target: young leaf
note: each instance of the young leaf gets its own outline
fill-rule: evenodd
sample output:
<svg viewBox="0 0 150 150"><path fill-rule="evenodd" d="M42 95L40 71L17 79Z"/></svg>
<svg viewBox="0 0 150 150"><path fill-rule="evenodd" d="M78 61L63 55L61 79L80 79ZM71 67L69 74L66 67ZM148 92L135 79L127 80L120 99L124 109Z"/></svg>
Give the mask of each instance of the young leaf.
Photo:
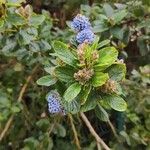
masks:
<svg viewBox="0 0 150 150"><path fill-rule="evenodd" d="M112 80L119 81L120 81L125 78L126 71L126 67L125 64L115 64L113 65L107 69L107 71L109 75L109 76Z"/></svg>
<svg viewBox="0 0 150 150"><path fill-rule="evenodd" d="M102 96L102 99L108 103L112 109L116 110L117 111L125 111L127 107L127 105L125 101L119 96L112 94L113 95L108 95Z"/></svg>
<svg viewBox="0 0 150 150"><path fill-rule="evenodd" d="M73 68L65 66L66 67L58 67L55 69L55 73L59 80L63 81L64 82L68 82L66 83L70 82L73 82L74 81L73 74L74 76L74 72Z"/></svg>
<svg viewBox="0 0 150 150"><path fill-rule="evenodd" d="M95 109L96 116L101 120L104 121L106 121L106 123L109 119L109 118L108 114L103 107L102 107L99 103Z"/></svg>
<svg viewBox="0 0 150 150"><path fill-rule="evenodd" d="M96 71L98 71L105 70L105 69L113 64L117 58L118 54L118 51L113 47L108 47L101 49L99 52L99 58L98 62L94 67Z"/></svg>
<svg viewBox="0 0 150 150"><path fill-rule="evenodd" d="M75 83L68 87L69 88L65 91L64 96L65 101L70 102L80 93L81 89L81 85L80 84L76 82L77 83Z"/></svg>
<svg viewBox="0 0 150 150"><path fill-rule="evenodd" d="M104 85L102 84L106 84L105 83L109 78L108 74L106 73L98 72L97 71L92 79L92 84L94 87L98 87Z"/></svg>
<svg viewBox="0 0 150 150"><path fill-rule="evenodd" d="M58 41L54 41L53 46L53 47L55 51L57 56L63 61L69 65L73 66L73 68L76 64L76 60L75 57L70 51L68 48L68 46L62 42Z"/></svg>
<svg viewBox="0 0 150 150"><path fill-rule="evenodd" d="M55 84L57 80L53 77L51 75L47 75L45 76L44 76L39 79L38 79L36 83L39 85L48 86Z"/></svg>

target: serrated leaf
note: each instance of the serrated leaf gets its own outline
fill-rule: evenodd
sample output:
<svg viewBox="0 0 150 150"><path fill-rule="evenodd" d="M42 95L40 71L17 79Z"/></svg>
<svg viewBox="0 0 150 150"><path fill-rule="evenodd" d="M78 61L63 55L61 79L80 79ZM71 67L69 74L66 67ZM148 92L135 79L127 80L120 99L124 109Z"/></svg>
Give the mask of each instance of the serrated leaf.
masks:
<svg viewBox="0 0 150 150"><path fill-rule="evenodd" d="M81 85L78 83L74 83L70 86L69 86L67 90L65 91L64 96L64 100L68 102L70 102L80 93L81 89Z"/></svg>
<svg viewBox="0 0 150 150"><path fill-rule="evenodd" d="M36 83L39 85L48 86L55 84L57 80L55 80L57 79L49 75L45 75L47 76L44 76L39 79L38 79Z"/></svg>
<svg viewBox="0 0 150 150"><path fill-rule="evenodd" d="M108 74L109 74L110 79L117 81L120 81L124 79L125 77L126 72L126 68L125 64L115 64L113 65L107 69Z"/></svg>
<svg viewBox="0 0 150 150"><path fill-rule="evenodd" d="M68 46L62 42L58 41L54 41L53 46L54 49L58 57L63 61L69 65L73 66L73 68L76 64L75 56L74 56L68 48Z"/></svg>
<svg viewBox="0 0 150 150"><path fill-rule="evenodd" d="M73 68L65 66L66 67L57 67L55 70L55 74L58 79L64 82L68 82L66 83L70 82L73 82L74 81L73 74L74 76L74 72Z"/></svg>
<svg viewBox="0 0 150 150"><path fill-rule="evenodd" d="M113 47L107 47L105 48L104 48L100 50L99 51L99 58L98 62L94 67L96 71L100 71L104 70L110 66L116 61L114 60L117 60L118 55L118 51Z"/></svg>
<svg viewBox="0 0 150 150"><path fill-rule="evenodd" d="M108 103L112 109L116 110L117 111L125 111L127 107L127 105L125 101L119 96L115 95L111 94L113 95L108 95L102 96L102 99Z"/></svg>
<svg viewBox="0 0 150 150"><path fill-rule="evenodd" d="M109 78L108 74L107 73L97 72L96 72L93 77L92 80L92 84L94 87L98 87L104 85L102 84L106 84L105 83Z"/></svg>
<svg viewBox="0 0 150 150"><path fill-rule="evenodd" d="M101 120L104 121L106 121L106 123L109 119L109 118L108 114L103 107L102 107L99 103L95 109L96 116Z"/></svg>

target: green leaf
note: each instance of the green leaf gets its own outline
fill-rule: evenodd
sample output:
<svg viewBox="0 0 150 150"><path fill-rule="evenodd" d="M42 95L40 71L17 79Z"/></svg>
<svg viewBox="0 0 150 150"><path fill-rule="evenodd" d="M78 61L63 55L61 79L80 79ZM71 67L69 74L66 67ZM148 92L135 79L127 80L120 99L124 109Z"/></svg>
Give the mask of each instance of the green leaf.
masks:
<svg viewBox="0 0 150 150"><path fill-rule="evenodd" d="M103 6L103 8L107 16L107 17L111 17L114 13L114 9L107 3L106 2Z"/></svg>
<svg viewBox="0 0 150 150"><path fill-rule="evenodd" d="M28 43L32 43L30 42L36 39L38 34L37 29L33 28L29 28L25 30L20 30L19 35L19 39L18 39L20 43L20 46L30 44Z"/></svg>
<svg viewBox="0 0 150 150"><path fill-rule="evenodd" d="M101 48L106 45L110 44L110 40L105 40L101 42L98 44L98 49Z"/></svg>
<svg viewBox="0 0 150 150"><path fill-rule="evenodd" d="M5 107L3 108L10 107L11 107L11 101L9 99L9 95L7 95L4 91L0 90L0 108L1 108Z"/></svg>
<svg viewBox="0 0 150 150"><path fill-rule="evenodd" d="M102 99L108 103L112 109L116 110L117 111L125 111L127 107L127 105L125 101L119 96L112 94L113 95L108 95L102 96Z"/></svg>
<svg viewBox="0 0 150 150"><path fill-rule="evenodd" d="M75 100L74 100L70 102L65 101L63 104L64 107L67 112L74 114L78 113L80 110L80 104Z"/></svg>
<svg viewBox="0 0 150 150"><path fill-rule="evenodd" d="M38 147L39 143L39 141L33 137L30 137L24 140L25 146L26 147L29 149L36 149Z"/></svg>
<svg viewBox="0 0 150 150"><path fill-rule="evenodd" d="M73 68L65 66L66 67L57 67L55 70L55 74L58 79L64 82L68 82L66 83L70 82L73 82L74 80L73 76L75 71L74 72Z"/></svg>
<svg viewBox="0 0 150 150"><path fill-rule="evenodd" d="M113 47L107 47L105 48L104 48L100 50L99 51L99 58L98 63L94 66L95 70L96 71L100 71L104 70L110 66L115 62L116 59L117 61L118 51Z"/></svg>
<svg viewBox="0 0 150 150"><path fill-rule="evenodd" d="M11 109L12 112L15 113L20 112L20 108L16 106L12 106Z"/></svg>
<svg viewBox="0 0 150 150"><path fill-rule="evenodd" d="M21 25L20 26L24 24L25 23L25 19L22 18L22 17L15 13L11 12L8 11L7 18L6 17L7 22L13 25L17 26Z"/></svg>
<svg viewBox="0 0 150 150"><path fill-rule="evenodd" d="M81 106L81 111L84 112L91 110L95 108L97 104L96 98L94 96L92 97L90 96L86 101L84 104L84 105Z"/></svg>
<svg viewBox="0 0 150 150"><path fill-rule="evenodd" d="M57 79L56 81L56 78L55 78L50 75L45 75L47 76L44 76L39 79L38 79L36 83L39 85L48 86L50 86L56 83Z"/></svg>
<svg viewBox="0 0 150 150"><path fill-rule="evenodd" d="M126 10L121 10L112 15L113 21L114 19L115 23L119 23L123 18L124 20L124 17L128 14Z"/></svg>
<svg viewBox="0 0 150 150"><path fill-rule="evenodd" d="M91 49L94 50L96 50L98 46L99 38L97 35L96 37L93 44L91 45Z"/></svg>
<svg viewBox="0 0 150 150"><path fill-rule="evenodd" d="M114 27L110 29L110 34L117 38L117 39L122 40L123 39L124 31L122 28L118 27Z"/></svg>
<svg viewBox="0 0 150 150"><path fill-rule="evenodd" d="M86 88L85 86L83 90L82 88L80 99L81 101L81 105L83 105L86 101L91 91L92 86L91 88L91 86L86 86Z"/></svg>
<svg viewBox="0 0 150 150"><path fill-rule="evenodd" d="M54 41L53 46L54 49L58 57L63 61L69 65L73 66L73 68L76 64L75 57L68 48L68 46L62 42L58 41Z"/></svg>
<svg viewBox="0 0 150 150"><path fill-rule="evenodd" d="M120 81L124 79L125 77L126 72L126 68L125 64L115 64L113 65L107 69L108 74L109 74L110 79L117 81Z"/></svg>
<svg viewBox="0 0 150 150"><path fill-rule="evenodd" d="M45 20L45 16L43 15L35 15L35 14L31 16L30 21L30 25L34 26L38 26L41 25L44 21Z"/></svg>
<svg viewBox="0 0 150 150"><path fill-rule="evenodd" d="M106 84L105 83L109 78L108 74L107 73L97 72L96 72L93 77L92 80L92 84L94 87L98 87L104 85L102 84Z"/></svg>
<svg viewBox="0 0 150 150"><path fill-rule="evenodd" d="M99 103L95 109L96 116L101 120L104 121L106 121L106 123L109 119L109 118L108 114L103 107L102 107Z"/></svg>
<svg viewBox="0 0 150 150"><path fill-rule="evenodd" d="M37 125L39 129L40 127L40 130L47 132L46 131L49 127L50 126L50 122L49 122L48 118L43 118L41 119L40 120L36 122L36 127Z"/></svg>
<svg viewBox="0 0 150 150"><path fill-rule="evenodd" d="M0 20L0 28L2 28L4 24L4 20Z"/></svg>
<svg viewBox="0 0 150 150"><path fill-rule="evenodd" d="M55 135L56 133L58 137L65 137L66 135L66 129L60 124L56 124L54 130L53 128L53 132Z"/></svg>
<svg viewBox="0 0 150 150"><path fill-rule="evenodd" d="M71 87L70 85L66 91L65 90L64 97L65 101L70 102L80 93L81 89L81 85L79 83L75 83L71 85Z"/></svg>

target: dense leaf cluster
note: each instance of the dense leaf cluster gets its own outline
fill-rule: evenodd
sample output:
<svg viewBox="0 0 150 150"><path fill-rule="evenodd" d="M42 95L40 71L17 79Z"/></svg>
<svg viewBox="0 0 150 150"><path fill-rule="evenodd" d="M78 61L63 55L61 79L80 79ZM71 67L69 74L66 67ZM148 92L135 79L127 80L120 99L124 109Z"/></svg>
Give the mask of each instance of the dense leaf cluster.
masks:
<svg viewBox="0 0 150 150"><path fill-rule="evenodd" d="M77 150L71 123L69 117L71 113L82 149L89 150L97 149L97 144L80 118L79 112L85 112L95 130L112 149L143 149L148 150L150 146L149 136L150 130L149 111L150 105L149 101L150 69L149 65L150 37L150 12L149 8L150 4L149 0L120 0L116 2L115 0L108 1L98 0L89 1L85 0L80 0L72 1L68 0L58 1L53 0L49 1L45 0L41 1L32 0L25 2L25 0L1 0L0 3L0 144L0 149L17 149L32 150L36 149ZM65 26L65 22L71 28L71 22L65 19L72 20L73 16L78 13L80 6L80 13L88 18L87 23L91 23L90 27L96 36L94 43L90 44L82 41L80 46L76 41L76 33L69 28ZM125 80L126 67L122 59L124 59L127 66L127 75ZM110 130L116 128L116 133ZM32 6L26 4L28 3L32 4ZM35 14L35 10L39 12ZM138 67L141 65L145 67Z"/></svg>

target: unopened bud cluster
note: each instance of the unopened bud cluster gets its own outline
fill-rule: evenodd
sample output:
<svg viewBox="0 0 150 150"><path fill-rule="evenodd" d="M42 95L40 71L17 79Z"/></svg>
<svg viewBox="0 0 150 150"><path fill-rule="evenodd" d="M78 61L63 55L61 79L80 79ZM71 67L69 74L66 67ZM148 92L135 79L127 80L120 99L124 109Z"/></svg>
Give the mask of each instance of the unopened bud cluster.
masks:
<svg viewBox="0 0 150 150"><path fill-rule="evenodd" d="M131 37L130 38L131 43L132 42L137 40L138 37L142 35L142 34L141 30L137 28L134 26L133 26L129 28L132 33Z"/></svg>
<svg viewBox="0 0 150 150"><path fill-rule="evenodd" d="M97 50L94 50L92 54L92 57L93 61L97 61L99 58L99 54Z"/></svg>
<svg viewBox="0 0 150 150"><path fill-rule="evenodd" d="M87 44L88 43L83 42L85 43L83 43L78 46L77 53L78 59L79 61L81 66L84 65L85 65L85 52Z"/></svg>
<svg viewBox="0 0 150 150"><path fill-rule="evenodd" d="M116 86L116 82L113 80L108 80L102 87L102 89L101 87L102 92L107 93L116 93L117 87Z"/></svg>
<svg viewBox="0 0 150 150"><path fill-rule="evenodd" d="M25 7L21 7L16 10L16 13L24 17L25 18L29 19L31 16L32 11L30 5L26 5Z"/></svg>
<svg viewBox="0 0 150 150"><path fill-rule="evenodd" d="M84 84L88 81L90 80L94 73L93 69L89 69L85 68L81 70L80 70L74 74L74 76L75 80L79 82L79 83L83 85Z"/></svg>

